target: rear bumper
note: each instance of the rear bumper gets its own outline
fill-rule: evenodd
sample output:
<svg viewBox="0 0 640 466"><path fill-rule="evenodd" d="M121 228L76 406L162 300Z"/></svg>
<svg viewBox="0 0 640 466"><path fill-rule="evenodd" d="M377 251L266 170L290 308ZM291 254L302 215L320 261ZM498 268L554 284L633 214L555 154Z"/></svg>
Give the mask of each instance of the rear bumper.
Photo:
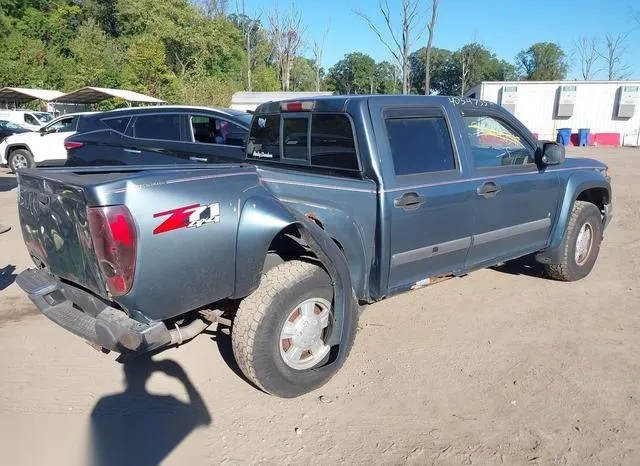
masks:
<svg viewBox="0 0 640 466"><path fill-rule="evenodd" d="M171 339L169 332L163 322L142 323L131 318L122 311L110 306L99 298L88 292L58 280L46 272L36 269L27 269L17 277L16 282L26 293L42 314L57 324L74 334L98 346L121 353L150 351L170 343Z"/></svg>

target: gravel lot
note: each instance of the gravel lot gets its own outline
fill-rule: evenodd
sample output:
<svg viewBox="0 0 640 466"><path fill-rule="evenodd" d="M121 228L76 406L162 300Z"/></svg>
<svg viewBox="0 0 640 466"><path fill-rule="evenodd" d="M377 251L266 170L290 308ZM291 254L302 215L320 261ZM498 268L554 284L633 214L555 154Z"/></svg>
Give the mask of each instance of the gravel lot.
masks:
<svg viewBox="0 0 640 466"><path fill-rule="evenodd" d="M0 442L4 465L155 464L179 465L222 464L567 464L640 465L640 218L640 149L574 148L571 154L595 157L609 164L614 187L614 221L607 231L598 262L591 275L578 283L561 283L543 279L539 268L521 263L486 270L383 301L366 309L353 353L341 372L324 388L296 400L283 400L265 395L244 382L233 365L228 336L212 330L189 343L127 366L117 363L113 354L102 355L40 315L13 282L15 275L30 264L18 228L15 200L15 179L2 168L0 178L0 222L14 228L0 237Z"/></svg>

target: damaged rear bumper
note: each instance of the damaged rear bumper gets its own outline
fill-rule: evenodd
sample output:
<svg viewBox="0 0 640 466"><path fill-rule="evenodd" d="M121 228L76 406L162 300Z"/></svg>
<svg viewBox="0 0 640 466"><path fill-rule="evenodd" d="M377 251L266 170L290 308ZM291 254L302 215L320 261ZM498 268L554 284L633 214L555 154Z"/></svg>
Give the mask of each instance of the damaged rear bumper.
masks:
<svg viewBox="0 0 640 466"><path fill-rule="evenodd" d="M171 343L171 334L163 322L153 322L143 323L133 319L121 310L113 307L101 299L86 291L58 280L48 273L37 269L27 269L17 277L16 282L26 293L42 314L65 329L95 345L110 350L122 353L133 352L147 352Z"/></svg>

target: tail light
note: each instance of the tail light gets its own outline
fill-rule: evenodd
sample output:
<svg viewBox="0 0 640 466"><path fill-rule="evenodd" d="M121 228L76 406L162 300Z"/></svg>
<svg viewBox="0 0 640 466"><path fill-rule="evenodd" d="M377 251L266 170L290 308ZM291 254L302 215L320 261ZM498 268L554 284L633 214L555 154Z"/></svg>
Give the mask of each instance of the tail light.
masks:
<svg viewBox="0 0 640 466"><path fill-rule="evenodd" d="M66 150L70 150L82 147L84 144L85 143L74 141L65 141L64 143L64 147Z"/></svg>
<svg viewBox="0 0 640 466"><path fill-rule="evenodd" d="M99 207L88 208L88 220L90 232L98 261L109 291L114 296L121 296L129 292L133 282L135 272L137 239L134 221L127 207L122 205L117 206Z"/></svg>

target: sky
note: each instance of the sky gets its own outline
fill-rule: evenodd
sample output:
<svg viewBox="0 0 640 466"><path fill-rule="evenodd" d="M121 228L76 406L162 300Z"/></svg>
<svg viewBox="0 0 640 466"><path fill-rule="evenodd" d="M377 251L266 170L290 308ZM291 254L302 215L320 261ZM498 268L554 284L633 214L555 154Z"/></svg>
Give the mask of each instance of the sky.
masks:
<svg viewBox="0 0 640 466"><path fill-rule="evenodd" d="M630 64L631 78L640 79L640 25L633 20L631 13L634 8L640 12L640 2L636 0L489 0L482 2L471 0L440 0L433 46L441 48L455 50L467 43L477 41L493 51L499 58L513 62L517 53L537 42L557 42L569 56L570 67L567 79L581 79L580 60L574 52L574 40L584 36L603 38L606 33L628 32L626 61ZM323 60L323 65L326 69L352 51L360 51L373 57L376 61L391 60L391 55L365 22L352 11L360 10L368 14L381 29L385 26L377 6L379 0L296 0L296 4L301 11L307 38L304 56L312 57L311 48L314 41L321 41L325 29L329 28ZM247 10L260 16L264 24L277 1L281 11L285 11L292 5L289 0L246 0ZM412 47L412 51L425 45L426 34ZM425 24L430 0L421 0L425 6ZM400 0L388 0L392 8L400 4ZM604 73L599 72L595 78L607 79Z"/></svg>

